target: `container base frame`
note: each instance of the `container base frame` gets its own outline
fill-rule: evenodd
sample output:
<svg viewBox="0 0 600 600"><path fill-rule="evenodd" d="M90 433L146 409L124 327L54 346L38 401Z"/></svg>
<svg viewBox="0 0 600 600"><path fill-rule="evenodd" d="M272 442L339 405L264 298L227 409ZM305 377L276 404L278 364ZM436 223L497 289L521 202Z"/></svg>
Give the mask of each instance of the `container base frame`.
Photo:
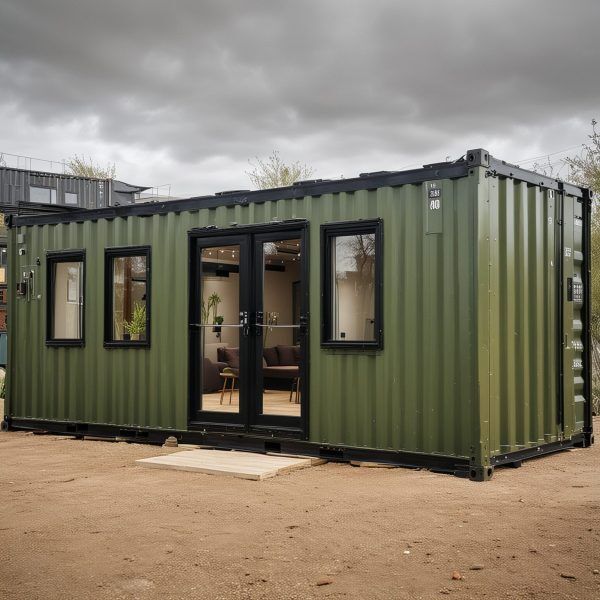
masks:
<svg viewBox="0 0 600 600"><path fill-rule="evenodd" d="M470 465L469 459L444 455L332 445L301 440L293 437L286 437L281 431L279 436L241 432L210 431L203 429L180 430L160 429L77 422L55 421L21 418L5 418L1 423L3 431L12 430L25 430L48 434L72 436L76 438L92 437L105 440L162 445L167 437L174 436L180 443L199 444L218 448L257 452L272 452L286 454L302 454L339 462L361 461L378 462L406 468L429 470L433 472L450 474L475 481L485 481L491 479L495 468L499 466L520 466L521 461L579 446L588 446L584 434L579 434L568 440L550 443L491 457L489 466Z"/></svg>

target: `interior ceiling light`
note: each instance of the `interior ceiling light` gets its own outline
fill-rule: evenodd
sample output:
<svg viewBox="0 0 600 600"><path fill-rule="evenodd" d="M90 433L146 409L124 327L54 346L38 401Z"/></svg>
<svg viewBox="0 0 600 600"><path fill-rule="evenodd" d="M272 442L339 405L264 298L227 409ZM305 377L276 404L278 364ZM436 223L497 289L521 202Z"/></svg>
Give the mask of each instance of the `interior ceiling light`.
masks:
<svg viewBox="0 0 600 600"><path fill-rule="evenodd" d="M278 249L276 243L272 242L268 242L263 245L263 250L265 255L273 255L278 253Z"/></svg>

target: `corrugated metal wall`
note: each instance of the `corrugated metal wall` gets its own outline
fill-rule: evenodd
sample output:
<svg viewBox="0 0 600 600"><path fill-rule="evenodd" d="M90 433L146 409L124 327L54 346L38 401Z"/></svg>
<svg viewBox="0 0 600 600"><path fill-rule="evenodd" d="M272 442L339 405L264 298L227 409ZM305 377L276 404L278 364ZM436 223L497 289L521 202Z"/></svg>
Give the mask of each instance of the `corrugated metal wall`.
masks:
<svg viewBox="0 0 600 600"><path fill-rule="evenodd" d="M573 207L578 207L581 215L581 203L571 196L508 178L488 178L489 205L489 447L492 455L505 453L567 438L583 428L583 397L581 323L581 305L576 305L566 297L566 279L578 272L580 282L583 259L582 226L575 227ZM563 298L566 344L563 349L563 333L560 324L560 296L559 285L562 278L565 284ZM561 398L559 391L559 373L562 360L565 366L564 392ZM480 373L486 368L481 354ZM485 423L481 426L485 436Z"/></svg>
<svg viewBox="0 0 600 600"><path fill-rule="evenodd" d="M311 438L321 441L371 447L396 448L431 453L435 452L468 456L472 430L472 401L476 392L475 365L473 285L474 281L474 222L468 194L468 179L443 182L443 231L439 234L426 234L427 200L423 184L357 194L352 197L342 195L313 200L313 210L320 203L319 221L323 222L382 216L384 226L384 350L373 354L320 350L313 316L320 314L318 294L312 293L313 336L311 344L311 404L310 423ZM319 286L319 271L313 257L319 257L319 239L313 234L311 243L311 290Z"/></svg>
<svg viewBox="0 0 600 600"><path fill-rule="evenodd" d="M490 179L491 251L490 272L491 306L490 329L491 334L490 383L490 446L492 453L506 452L558 439L557 416L558 403L557 390L557 342L558 242L555 238L558 225L555 192L510 179Z"/></svg>
<svg viewBox="0 0 600 600"><path fill-rule="evenodd" d="M57 204L65 204L65 192L74 193L78 196L78 206L86 209L101 208L109 206L110 198L111 180L104 180L88 179L69 176L6 168L0 168L0 203L11 204L30 201L29 192L30 186L49 187L57 190Z"/></svg>
<svg viewBox="0 0 600 600"><path fill-rule="evenodd" d="M37 268L42 298L28 303L13 296L11 360L20 367L12 370L9 385L10 411L13 416L180 429L187 429L188 390L188 261L187 232L191 227L269 222L273 219L306 218L310 220L310 441L323 443L469 456L473 438L478 436L478 415L473 405L477 395L474 292L476 265L472 178L440 181L443 196L441 232L427 234L426 214L428 201L422 184L237 206L152 216L21 228L12 232L11 273L40 256L41 266ZM384 350L370 353L320 349L320 227L321 223L377 217L384 219ZM103 349L103 264L105 247L140 244L152 245L152 347L148 349ZM86 248L86 348L46 348L45 343L45 250ZM24 233L28 259L18 256L15 233Z"/></svg>
<svg viewBox="0 0 600 600"><path fill-rule="evenodd" d="M583 431L585 423L586 404L591 399L585 397L584 348L584 331L585 323L583 298L581 294L576 293L576 287L580 286L582 291L585 284L583 272L587 266L583 248L583 236L584 228L582 203L573 197L566 195L562 212L564 237L562 257L563 271L566 285L563 290L563 328L562 332L565 345L563 360L564 368L563 398L564 404L564 431L567 436ZM567 283L571 277L571 286Z"/></svg>

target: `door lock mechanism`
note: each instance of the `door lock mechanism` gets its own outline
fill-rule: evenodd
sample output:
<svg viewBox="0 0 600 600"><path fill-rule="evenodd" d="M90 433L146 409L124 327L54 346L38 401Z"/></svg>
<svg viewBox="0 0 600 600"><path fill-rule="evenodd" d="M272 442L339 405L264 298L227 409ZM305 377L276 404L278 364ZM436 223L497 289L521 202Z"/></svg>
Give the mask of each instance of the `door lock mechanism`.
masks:
<svg viewBox="0 0 600 600"><path fill-rule="evenodd" d="M239 324L241 325L241 329L242 335L247 336L248 336L249 330L249 323L248 312L246 311L240 311L239 316L240 317Z"/></svg>
<svg viewBox="0 0 600 600"><path fill-rule="evenodd" d="M307 335L308 331L308 317L305 315L301 315L299 319L299 329L300 335L304 336Z"/></svg>

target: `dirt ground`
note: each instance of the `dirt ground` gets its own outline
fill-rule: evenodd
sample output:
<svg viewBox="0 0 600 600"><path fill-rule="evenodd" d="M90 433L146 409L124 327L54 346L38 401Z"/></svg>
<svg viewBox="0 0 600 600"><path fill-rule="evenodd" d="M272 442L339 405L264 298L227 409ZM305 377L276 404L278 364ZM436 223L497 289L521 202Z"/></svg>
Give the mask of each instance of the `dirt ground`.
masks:
<svg viewBox="0 0 600 600"><path fill-rule="evenodd" d="M331 463L258 482L183 472L148 469L136 466L133 460L158 454L166 450L135 444L84 441L12 432L0 434L0 598L91 598L96 599L291 598L515 598L600 599L600 529L600 443L591 449L576 449L525 463L521 469L498 469L490 483L475 483L450 476L403 469L371 469ZM464 579L452 580L453 571L458 571Z"/></svg>

